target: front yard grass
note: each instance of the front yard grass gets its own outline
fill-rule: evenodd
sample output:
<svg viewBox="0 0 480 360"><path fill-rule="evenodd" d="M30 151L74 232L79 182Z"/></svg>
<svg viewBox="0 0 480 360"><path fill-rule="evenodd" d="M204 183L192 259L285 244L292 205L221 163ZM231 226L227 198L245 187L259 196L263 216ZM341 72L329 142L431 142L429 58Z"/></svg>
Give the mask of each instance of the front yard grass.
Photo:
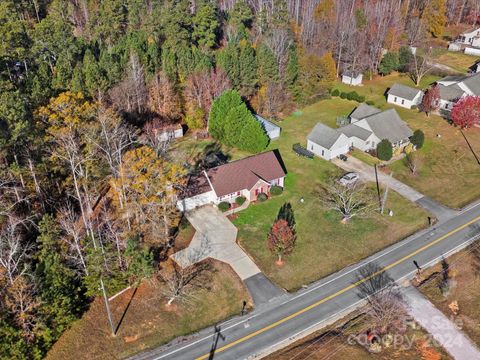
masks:
<svg viewBox="0 0 480 360"><path fill-rule="evenodd" d="M381 163L381 161L377 158L363 151L359 150L355 148L351 153L352 156L358 159L371 166L377 165Z"/></svg>
<svg viewBox="0 0 480 360"><path fill-rule="evenodd" d="M319 102L302 110L300 115L293 115L281 123L282 133L280 139L271 143L270 148L278 148L285 163L288 173L283 194L262 203L253 204L239 214L234 223L239 229L238 238L240 243L265 273L276 283L289 290L294 290L303 285L321 278L361 259L403 238L427 225L427 213L394 192L390 192L387 207L393 209L394 217L377 214L367 219L355 219L345 225L340 223L340 217L337 213L323 209L316 193L320 185L337 178L344 172L331 163L316 157L312 160L299 157L290 149L294 143L305 144L307 134L317 122L328 122L338 114L350 112L357 104L351 101L336 98ZM283 202L290 202L295 212L297 232L297 242L293 253L287 257L284 267L275 266L275 256L268 251L266 243L267 234ZM304 203L299 202L303 196Z"/></svg>
<svg viewBox="0 0 480 360"><path fill-rule="evenodd" d="M376 75L371 81L364 75L363 86L350 86L339 81L335 84L334 88L344 92L356 91L360 95L364 95L367 102L369 100L375 103L373 106L383 109L390 108L392 104L387 104L385 94L388 89L395 83L398 83L412 87L416 87L414 83L408 75L409 74L397 73L395 72L389 75L385 76ZM435 81L439 79L440 77L433 75L426 75L422 80L418 89L424 89L426 88Z"/></svg>
<svg viewBox="0 0 480 360"><path fill-rule="evenodd" d="M442 268L440 264L426 270L422 277L423 279L427 279L419 289L433 304L449 318L457 320L460 320L461 329L480 347L480 254L476 257L472 255L471 248L468 248L458 253L453 255L446 259L449 266L450 282L447 294L442 293L439 287L442 277L441 272ZM457 300L459 309L458 315L454 315L448 305ZM473 246L480 246L478 240Z"/></svg>
<svg viewBox="0 0 480 360"><path fill-rule="evenodd" d="M240 313L243 305L242 300L251 301L248 293L237 276L229 266L219 262L214 262L214 269L210 276L210 289L196 289L189 303L178 304L169 310L165 308L166 300L161 288L146 282L139 287L120 326L116 337L111 336L104 305L102 300L98 298L90 305L90 309L66 331L47 354L47 359L53 360L74 359L114 359L125 358L141 351L163 344L176 337L186 335ZM132 295L133 288L110 302L116 325L119 321Z"/></svg>
<svg viewBox="0 0 480 360"><path fill-rule="evenodd" d="M394 173L394 177L418 190L422 193L452 208L460 208L480 197L480 166L459 129L449 124L446 120L434 115L428 116L415 110L401 109L396 108L400 115L409 125L413 130L420 129L425 133L425 143L422 149L417 151L421 164L418 175L413 176L408 169L403 160L399 160L389 165ZM480 128L474 128L463 131L475 152L480 151Z"/></svg>
<svg viewBox="0 0 480 360"><path fill-rule="evenodd" d="M434 60L440 64L446 65L459 72L464 73L468 72L469 68L479 59L477 56L468 55L461 52L455 52L449 51L445 49L442 49L441 54Z"/></svg>

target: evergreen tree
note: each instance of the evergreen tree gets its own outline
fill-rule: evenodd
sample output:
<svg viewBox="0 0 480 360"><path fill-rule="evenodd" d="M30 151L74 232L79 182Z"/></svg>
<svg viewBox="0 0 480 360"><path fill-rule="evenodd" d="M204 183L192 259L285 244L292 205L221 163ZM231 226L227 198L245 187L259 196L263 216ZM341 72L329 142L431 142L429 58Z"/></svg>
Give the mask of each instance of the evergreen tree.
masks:
<svg viewBox="0 0 480 360"><path fill-rule="evenodd" d="M211 2L201 2L195 15L193 21L193 37L196 41L199 46L203 49L208 49L213 48L216 44L216 39L218 30L220 25L217 14L217 10L215 4Z"/></svg>
<svg viewBox="0 0 480 360"><path fill-rule="evenodd" d="M275 56L271 50L266 46L262 44L257 51L257 74L258 80L261 85L265 85L272 81L278 81L278 69L277 60Z"/></svg>
<svg viewBox="0 0 480 360"><path fill-rule="evenodd" d="M253 19L253 14L251 9L244 0L239 0L241 1L236 1L232 9L228 14L228 22L232 27L237 28L241 24L249 28Z"/></svg>
<svg viewBox="0 0 480 360"><path fill-rule="evenodd" d="M127 245L125 251L125 258L127 265L127 275L129 284L134 286L138 286L143 279L148 278L153 274L153 256L151 252L146 248L141 249L138 239L131 238L127 240Z"/></svg>
<svg viewBox="0 0 480 360"><path fill-rule="evenodd" d="M383 75L387 75L391 73L393 71L398 70L399 66L399 61L398 54L395 52L389 52L385 54L385 55L382 59L379 65L379 72Z"/></svg>
<svg viewBox="0 0 480 360"><path fill-rule="evenodd" d="M246 40L242 40L239 45L240 49L239 54L239 71L241 78L240 90L241 94L245 96L249 96L253 94L257 81L255 51L252 46L250 42Z"/></svg>
<svg viewBox="0 0 480 360"><path fill-rule="evenodd" d="M261 124L257 121L253 115L249 113L245 120L246 120L243 125L238 142L238 147L242 150L248 151L252 153L256 153L261 151L265 149L268 145L269 139L264 129ZM248 110L245 106L245 110L249 111Z"/></svg>
<svg viewBox="0 0 480 360"><path fill-rule="evenodd" d="M96 96L99 90L105 90L108 84L106 80L102 73L98 63L93 54L90 50L87 50L84 56L83 63L83 77L85 85L85 88L90 96Z"/></svg>
<svg viewBox="0 0 480 360"><path fill-rule="evenodd" d="M225 123L226 122L222 121L231 108L232 109L242 104L243 102L240 96L237 91L233 90L227 90L217 98L214 101L211 108L208 121L208 130L212 137L216 138L220 141L224 140L225 134Z"/></svg>
<svg viewBox="0 0 480 360"><path fill-rule="evenodd" d="M39 280L40 296L42 300L40 310L40 314L45 327L41 333L42 340L45 344L47 350L62 333L81 313L86 302L82 288L79 283L78 279L73 270L68 267L62 257L62 251L60 245L60 231L52 216L45 215L39 225L40 234L37 239L38 246L36 274Z"/></svg>
<svg viewBox="0 0 480 360"><path fill-rule="evenodd" d="M228 110L223 120L224 124L224 137L223 142L228 145L234 147L238 147L240 143L240 135L244 126L249 121L248 117L252 115L243 103L239 105Z"/></svg>
<svg viewBox="0 0 480 360"><path fill-rule="evenodd" d="M285 77L285 86L295 98L297 94L297 82L299 74L299 62L296 47L292 45L288 50L288 60L287 64L284 79Z"/></svg>

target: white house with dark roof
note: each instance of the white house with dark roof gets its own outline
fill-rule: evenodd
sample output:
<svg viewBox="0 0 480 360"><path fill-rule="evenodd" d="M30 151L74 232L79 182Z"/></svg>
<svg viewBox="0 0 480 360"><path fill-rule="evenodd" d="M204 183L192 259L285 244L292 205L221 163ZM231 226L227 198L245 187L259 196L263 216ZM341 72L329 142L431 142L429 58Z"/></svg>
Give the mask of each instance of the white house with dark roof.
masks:
<svg viewBox="0 0 480 360"><path fill-rule="evenodd" d="M271 140L276 139L280 137L281 128L273 123L269 121L258 115L255 115L256 120L261 123L267 135Z"/></svg>
<svg viewBox="0 0 480 360"><path fill-rule="evenodd" d="M380 141L386 139L390 141L395 148L403 147L409 143L413 132L400 117L394 108L383 111L371 106L362 104L352 112L350 116L351 124L334 129L318 122L307 137L307 149L311 151L318 156L328 160L330 160L340 155L345 154L353 147L357 148L363 151L375 150Z"/></svg>
<svg viewBox="0 0 480 360"><path fill-rule="evenodd" d="M458 76L448 76L441 79L436 82L439 88L440 98L440 109L444 111L451 111L455 103L461 98L465 96L480 96L480 73L475 73L473 74Z"/></svg>
<svg viewBox="0 0 480 360"><path fill-rule="evenodd" d="M363 74L358 72L353 72L347 71L342 74L342 83L343 83L354 86L358 86L362 84L363 78Z"/></svg>
<svg viewBox="0 0 480 360"><path fill-rule="evenodd" d="M387 92L387 102L409 109L410 109L414 106L418 106L421 102L424 94L421 90L417 89L401 84L395 83Z"/></svg>

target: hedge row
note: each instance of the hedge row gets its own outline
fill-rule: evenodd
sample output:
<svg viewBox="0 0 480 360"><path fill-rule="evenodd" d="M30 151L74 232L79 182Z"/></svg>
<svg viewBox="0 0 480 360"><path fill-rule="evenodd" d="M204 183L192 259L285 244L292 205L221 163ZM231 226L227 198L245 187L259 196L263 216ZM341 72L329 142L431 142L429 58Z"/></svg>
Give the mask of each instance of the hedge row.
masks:
<svg viewBox="0 0 480 360"><path fill-rule="evenodd" d="M337 89L334 89L331 93L332 96L339 97L343 99L346 99L356 101L360 103L365 101L365 97L363 95L359 95L356 91L348 92L341 92Z"/></svg>

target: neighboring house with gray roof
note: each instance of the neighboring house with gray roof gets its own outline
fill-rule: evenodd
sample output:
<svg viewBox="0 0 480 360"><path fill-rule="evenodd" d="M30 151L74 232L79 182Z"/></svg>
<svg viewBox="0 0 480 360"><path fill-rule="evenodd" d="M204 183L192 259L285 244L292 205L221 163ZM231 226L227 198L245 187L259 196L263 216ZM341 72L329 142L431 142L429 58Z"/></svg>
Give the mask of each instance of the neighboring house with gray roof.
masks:
<svg viewBox="0 0 480 360"><path fill-rule="evenodd" d="M351 124L335 129L333 129L318 122L307 137L307 149L319 156L327 160L331 159L347 152L354 147L364 151L375 150L380 141L386 139L390 141L394 147L403 147L410 142L409 138L413 135L412 131L400 117L395 109L391 109L383 111L370 106L368 109L362 103L350 116ZM354 115L358 117L361 112L371 113L359 119L352 116Z"/></svg>
<svg viewBox="0 0 480 360"><path fill-rule="evenodd" d="M273 123L269 121L258 115L255 115L255 117L262 125L266 133L271 140L276 139L280 137L281 128Z"/></svg>
<svg viewBox="0 0 480 360"><path fill-rule="evenodd" d="M402 84L394 83L387 93L387 102L406 108L410 109L414 106L417 106L421 103L424 93L420 90Z"/></svg>
<svg viewBox="0 0 480 360"><path fill-rule="evenodd" d="M451 111L455 103L461 98L465 96L480 96L480 73L471 74L462 76L447 76L437 81L437 85L439 86L440 98L440 109L444 111Z"/></svg>
<svg viewBox="0 0 480 360"><path fill-rule="evenodd" d="M365 103L361 103L358 107L354 109L352 113L350 115L351 122L357 121L368 116L381 112L382 111L378 109Z"/></svg>

